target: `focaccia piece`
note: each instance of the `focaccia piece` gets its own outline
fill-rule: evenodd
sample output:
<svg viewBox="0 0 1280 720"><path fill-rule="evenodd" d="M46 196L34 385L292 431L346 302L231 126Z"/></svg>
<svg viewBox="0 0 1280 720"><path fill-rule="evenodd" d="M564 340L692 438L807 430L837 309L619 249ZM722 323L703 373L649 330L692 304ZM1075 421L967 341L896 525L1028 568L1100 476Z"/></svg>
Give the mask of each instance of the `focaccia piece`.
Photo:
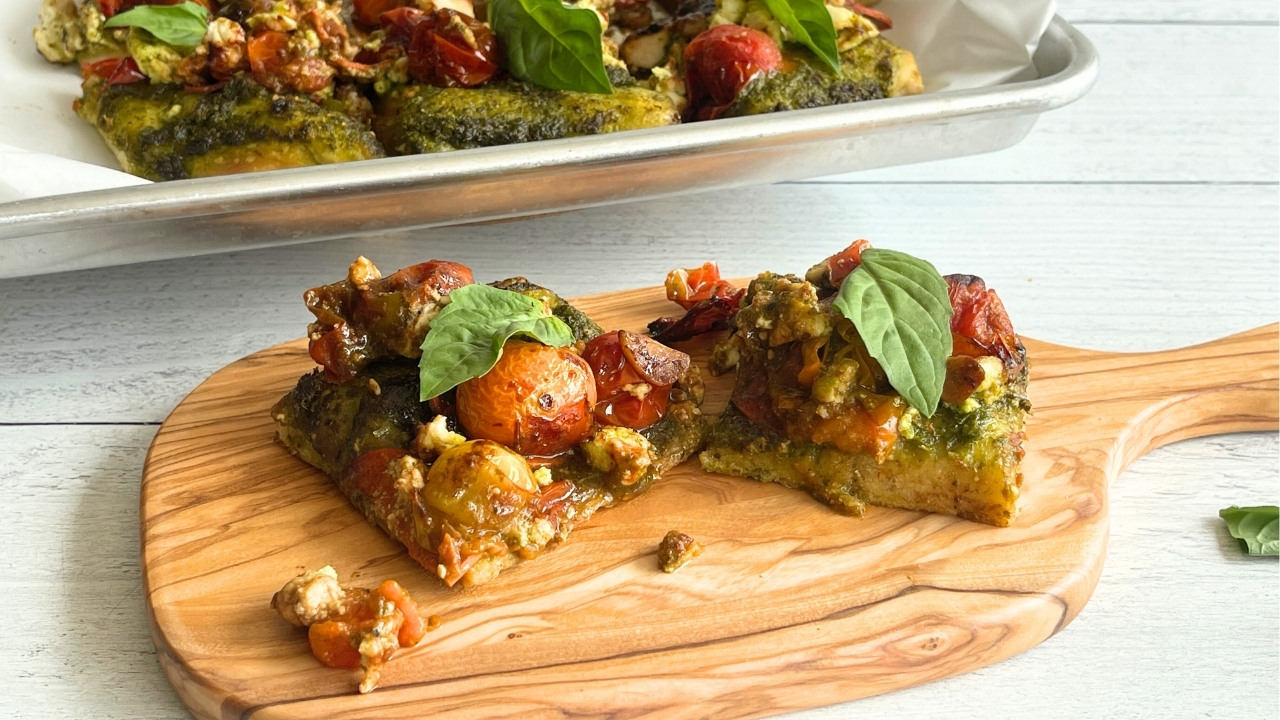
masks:
<svg viewBox="0 0 1280 720"><path fill-rule="evenodd" d="M404 545L411 556L447 584L473 585L493 579L504 569L553 548L599 509L610 507L643 493L665 472L701 449L706 427L700 408L703 392L699 370L681 352L653 348L684 359L672 376L650 392L669 391L665 412L653 423L638 430L602 423L598 406L587 418L586 433L570 447L549 457L522 454L494 440L468 436L462 387L426 402L419 401L420 377L417 361L388 352L351 367L344 380L334 381L333 373L318 369L306 375L272 410L279 442L298 457L327 474L367 520ZM577 349L603 333L595 323L553 293L520 277L493 285L555 305L554 314L566 321L578 343L562 351L579 358ZM548 408L554 400L538 391L529 397ZM522 385L524 378L503 375L500 384ZM509 341L503 357L518 354ZM379 316L381 320L402 316L398 312Z"/></svg>
<svg viewBox="0 0 1280 720"><path fill-rule="evenodd" d="M406 155L607 133L677 124L680 120L678 110L665 95L637 87L615 87L611 95L552 90L506 79L474 88L441 88L428 85L410 85L395 89L380 101L374 123L375 132L391 155Z"/></svg>
<svg viewBox="0 0 1280 720"><path fill-rule="evenodd" d="M722 118L834 105L920 93L922 89L919 73L913 55L879 35L863 41L841 54L841 75L837 76L811 53L803 49L789 49L790 62L787 70L766 75L747 85L733 102L721 113Z"/></svg>
<svg viewBox="0 0 1280 720"><path fill-rule="evenodd" d="M913 408L889 385L852 324L831 307L831 289L798 277L766 273L751 282L729 338L716 349L712 372L737 367L731 404L711 431L700 461L706 471L736 475L804 490L839 512L860 516L868 504L948 514L997 526L1008 526L1016 518L1025 418L1028 411L1026 351L1009 327L993 345L984 333L977 341L962 334L975 315L958 308L953 323L953 355L948 359L946 382L938 410L928 418ZM1000 302L977 277L948 276L953 304L980 302L992 309Z"/></svg>
<svg viewBox="0 0 1280 720"><path fill-rule="evenodd" d="M82 99L77 104L77 113L95 126L126 172L156 181L225 175L240 172L298 167L384 157L382 147L369 130L340 111L327 109L303 97L274 94L248 77L236 77L220 89L205 93L187 92L181 85L144 83L109 85L105 79L92 74L84 83Z"/></svg>

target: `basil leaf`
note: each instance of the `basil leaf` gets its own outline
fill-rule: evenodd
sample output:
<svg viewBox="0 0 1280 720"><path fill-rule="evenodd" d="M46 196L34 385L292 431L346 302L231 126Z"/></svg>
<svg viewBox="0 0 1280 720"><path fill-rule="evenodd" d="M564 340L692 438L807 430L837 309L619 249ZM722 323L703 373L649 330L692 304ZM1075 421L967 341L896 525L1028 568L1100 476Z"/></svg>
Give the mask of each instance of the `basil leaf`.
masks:
<svg viewBox="0 0 1280 720"><path fill-rule="evenodd" d="M835 71L837 77L842 74L837 42L837 36L832 19L823 0L764 0L764 4L778 21L789 30L796 41L806 46Z"/></svg>
<svg viewBox="0 0 1280 720"><path fill-rule="evenodd" d="M481 284L472 284L456 289L448 295L449 303L433 318L421 348L420 371L420 400L425 401L440 395L465 381L485 374L497 363L507 340L516 335L525 335L552 346L567 346L575 340L572 330L560 319L550 315L545 304L526 295Z"/></svg>
<svg viewBox="0 0 1280 720"><path fill-rule="evenodd" d="M927 417L936 411L945 377L946 361L952 350L950 323L952 311L946 282L930 263L900 252L868 248L861 253L861 264L843 281L833 305L852 321L871 355L881 364L891 384L911 406Z"/></svg>
<svg viewBox="0 0 1280 720"><path fill-rule="evenodd" d="M602 30L599 17L592 9L567 7L559 0L491 0L488 5L488 23L498 36L506 58L506 67L516 78L552 89L608 94L613 92L605 70L601 40Z"/></svg>
<svg viewBox="0 0 1280 720"><path fill-rule="evenodd" d="M1220 510L1219 515L1226 521L1229 533L1239 541L1242 550L1249 555L1280 555L1280 508L1273 506L1238 507L1234 506Z"/></svg>
<svg viewBox="0 0 1280 720"><path fill-rule="evenodd" d="M189 0L178 5L142 5L114 16L105 22L104 27L136 27L146 30L158 39L170 45L181 48L192 48L199 44L206 32L208 25L208 11L203 5Z"/></svg>

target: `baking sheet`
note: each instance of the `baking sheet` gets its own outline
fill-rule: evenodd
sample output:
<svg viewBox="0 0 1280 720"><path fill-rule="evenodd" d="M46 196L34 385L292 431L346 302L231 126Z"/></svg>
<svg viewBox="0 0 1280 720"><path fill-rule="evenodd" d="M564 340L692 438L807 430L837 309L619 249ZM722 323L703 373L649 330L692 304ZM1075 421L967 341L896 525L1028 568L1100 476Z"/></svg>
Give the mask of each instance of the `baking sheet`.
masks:
<svg viewBox="0 0 1280 720"><path fill-rule="evenodd" d="M79 74L73 66L51 66L36 51L31 34L38 17L41 0L7 0L0 4L0 34L7 40L0 44L0 170L0 202L145 183L118 170L114 158L88 123L79 119L70 107L79 93ZM885 35L916 54L928 92L988 87L1009 81L1034 77L1033 57L1037 44L1053 16L1055 0L885 0L877 6L893 17L896 28Z"/></svg>

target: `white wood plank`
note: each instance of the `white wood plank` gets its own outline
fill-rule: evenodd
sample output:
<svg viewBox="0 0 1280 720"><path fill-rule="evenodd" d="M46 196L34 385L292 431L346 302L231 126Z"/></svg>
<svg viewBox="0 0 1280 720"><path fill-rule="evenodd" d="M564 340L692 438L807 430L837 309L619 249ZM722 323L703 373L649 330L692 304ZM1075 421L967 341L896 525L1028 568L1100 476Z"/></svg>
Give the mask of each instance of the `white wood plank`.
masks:
<svg viewBox="0 0 1280 720"><path fill-rule="evenodd" d="M1079 28L1096 46L1101 59L1100 79L1090 93L1075 104L1043 115L1027 139L1009 149L993 154L836 176L827 180L854 182L1258 182L1275 183L1280 177L1276 159L1280 152L1280 35L1274 26L1134 25L1080 24Z"/></svg>
<svg viewBox="0 0 1280 720"><path fill-rule="evenodd" d="M0 337L20 339L0 351L0 415L4 422L158 422L197 383L217 368L257 349L303 335L309 316L299 299L305 287L342 278L350 261L363 252L388 271L433 257L467 262L484 281L522 273L571 295L659 284L668 269L718 259L727 275L747 276L765 269L800 271L858 237L927 257L944 272L969 272L983 276L1000 291L1021 333L1070 345L1134 351L1191 344L1275 321L1280 315L1279 215L1274 188L1247 186L944 185L940 186L784 185L651 202L520 221L315 244L0 282Z"/></svg>
<svg viewBox="0 0 1280 720"><path fill-rule="evenodd" d="M141 586L138 546L138 491L143 458L155 427L84 427L0 428L0 490L8 500L0 506L0 542L6 548L0 586L12 622L0 642L0 651L7 660L0 670L0 715L13 718L189 718L161 672L149 634Z"/></svg>
<svg viewBox="0 0 1280 720"><path fill-rule="evenodd" d="M1280 6L1272 0L1231 0L1227 2L1205 2L1201 0L1058 0L1058 13L1071 22L1176 22L1193 23L1250 22L1276 22L1280 17Z"/></svg>

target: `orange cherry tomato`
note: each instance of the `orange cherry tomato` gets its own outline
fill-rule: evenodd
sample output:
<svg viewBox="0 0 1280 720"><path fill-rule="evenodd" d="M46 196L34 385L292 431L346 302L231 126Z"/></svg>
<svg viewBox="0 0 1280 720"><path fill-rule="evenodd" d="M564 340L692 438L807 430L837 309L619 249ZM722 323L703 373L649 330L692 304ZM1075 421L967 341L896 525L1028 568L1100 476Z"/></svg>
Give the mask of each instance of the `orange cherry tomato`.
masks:
<svg viewBox="0 0 1280 720"><path fill-rule="evenodd" d="M350 623L342 620L330 620L312 625L308 630L308 638L313 655L325 666L337 668L359 668L361 660L360 654L353 642L353 628Z"/></svg>
<svg viewBox="0 0 1280 720"><path fill-rule="evenodd" d="M592 424L592 410L596 403L596 387L590 367L582 358L566 348L554 348L538 343L515 340L507 343L497 364L483 376L469 380L458 386L456 399L459 421L469 437L493 440L527 456L550 456L569 449L590 431Z"/></svg>
<svg viewBox="0 0 1280 720"><path fill-rule="evenodd" d="M251 71L260 84L270 86L270 78L278 74L289 61L288 48L289 37L285 32L265 30L250 37L247 44L247 52Z"/></svg>

